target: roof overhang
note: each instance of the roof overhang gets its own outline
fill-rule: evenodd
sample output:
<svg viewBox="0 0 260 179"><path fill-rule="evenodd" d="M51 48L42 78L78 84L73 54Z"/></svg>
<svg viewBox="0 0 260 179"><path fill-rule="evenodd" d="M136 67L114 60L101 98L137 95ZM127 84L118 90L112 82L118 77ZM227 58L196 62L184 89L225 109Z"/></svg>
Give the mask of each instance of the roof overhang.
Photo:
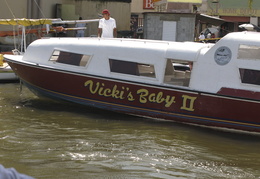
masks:
<svg viewBox="0 0 260 179"><path fill-rule="evenodd" d="M198 14L197 16L197 20L199 20L203 22L211 24L216 26L220 26L222 24L226 22L230 22L223 19L217 17L211 16L204 14Z"/></svg>

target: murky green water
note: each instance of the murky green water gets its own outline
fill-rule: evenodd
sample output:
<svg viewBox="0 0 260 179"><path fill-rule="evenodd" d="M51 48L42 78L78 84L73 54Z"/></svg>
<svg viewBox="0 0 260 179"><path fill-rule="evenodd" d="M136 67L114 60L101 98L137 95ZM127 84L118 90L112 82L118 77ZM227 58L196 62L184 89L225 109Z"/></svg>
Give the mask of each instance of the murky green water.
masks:
<svg viewBox="0 0 260 179"><path fill-rule="evenodd" d="M235 179L240 178L247 179L260 178L260 138L247 135L232 134L168 122L157 121L118 114L61 102L37 98L25 86L20 94L19 83L13 84L0 84L0 163L7 168L12 167L19 172L38 178L54 179L87 178L114 178L119 179L156 178L230 178Z"/></svg>

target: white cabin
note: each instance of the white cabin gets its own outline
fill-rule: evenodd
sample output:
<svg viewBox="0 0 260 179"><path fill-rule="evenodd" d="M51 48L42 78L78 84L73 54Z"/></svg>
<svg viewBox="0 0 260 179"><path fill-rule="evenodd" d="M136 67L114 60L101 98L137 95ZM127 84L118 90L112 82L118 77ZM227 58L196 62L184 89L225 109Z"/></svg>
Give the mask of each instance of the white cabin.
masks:
<svg viewBox="0 0 260 179"><path fill-rule="evenodd" d="M260 77L260 33L248 32L241 32L239 33L231 33L226 36L215 44L207 44L191 42L173 42L149 40L131 39L121 39L83 38L52 38L36 40L29 46L23 57L17 57L26 62L43 66L47 66L56 69L100 76L136 82L181 88L207 92L215 93L223 87L249 90L260 91L259 80L253 81L244 80L244 74L253 71L256 77ZM173 68L173 63L179 63L193 66L192 70L177 70Z"/></svg>

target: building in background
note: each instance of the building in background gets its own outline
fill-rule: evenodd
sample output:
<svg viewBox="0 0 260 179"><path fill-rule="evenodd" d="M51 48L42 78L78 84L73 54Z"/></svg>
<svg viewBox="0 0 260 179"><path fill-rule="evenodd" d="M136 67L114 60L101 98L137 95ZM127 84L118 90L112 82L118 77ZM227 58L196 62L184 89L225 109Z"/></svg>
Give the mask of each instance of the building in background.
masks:
<svg viewBox="0 0 260 179"><path fill-rule="evenodd" d="M203 0L153 0L155 8L157 12L165 12L182 13L197 13L202 5L203 4Z"/></svg>
<svg viewBox="0 0 260 179"><path fill-rule="evenodd" d="M131 6L131 0L50 0L52 1L46 0L0 0L1 5L0 8L0 19L7 19L24 18L29 19L52 18L60 18L64 20L78 20L80 16L84 19L97 19L102 17L101 13L103 9L109 9L111 16L116 19L117 23L117 30L130 30ZM93 22L88 25L85 34L86 36L97 35L98 22ZM0 31L13 31L13 26L5 25L0 25ZM29 43L39 37L27 34L28 41L26 42ZM75 32L73 31L66 32L66 36L75 36ZM7 37L0 37L0 43L6 43ZM68 27L73 27L76 25L71 25Z"/></svg>
<svg viewBox="0 0 260 179"><path fill-rule="evenodd" d="M193 41L195 37L195 33L194 33L196 18L196 14L190 13L178 13L156 12L146 12L148 13L144 13L144 38L147 39L159 40L174 41L182 42L185 41Z"/></svg>
<svg viewBox="0 0 260 179"><path fill-rule="evenodd" d="M143 20L144 14L142 13L149 12L155 12L155 10L153 0L132 0L131 5L131 19L130 23L131 27L131 31L134 38L143 38Z"/></svg>
<svg viewBox="0 0 260 179"><path fill-rule="evenodd" d="M238 26L241 24L247 23L251 23L258 26L260 25L259 16L260 18L260 1L258 0L208 0L207 11L208 15L216 16L227 21L235 22L234 31L239 31Z"/></svg>
<svg viewBox="0 0 260 179"><path fill-rule="evenodd" d="M191 25L196 22L189 24L183 23L184 22L184 18L189 16L189 18L194 17L194 14L198 12L198 8L202 7L206 3L201 0L132 0L131 7L131 25L132 23L131 29L134 35L132 36L139 38L143 38L162 40L167 40L166 34L164 33L170 33L167 31L172 31L168 28L174 28L172 30L173 34L168 40L172 40L174 39L179 41L183 41L188 39L193 40L194 35L194 31L195 23L192 28ZM174 23L179 24L178 28L184 30L186 33L180 34L176 39L176 31L178 31L173 24ZM169 20L168 26L166 24L166 20L162 20L167 16ZM173 20L179 19L175 22L169 22ZM150 29L156 29L154 32ZM191 31L193 33L186 34ZM144 19L145 18L151 18L153 19ZM183 27L184 24L188 27ZM155 19L159 17L162 19ZM180 17L183 16L180 21ZM164 24L164 29L162 25L162 24ZM175 16L176 13L176 17L170 17ZM143 19L144 21L145 25L143 23ZM155 26L152 28L153 24ZM150 27L144 26L146 25ZM142 34L141 36L138 34ZM158 13L158 15L155 14ZM182 26L179 25L182 24Z"/></svg>
<svg viewBox="0 0 260 179"><path fill-rule="evenodd" d="M137 24L138 26L142 25L143 32L143 37L147 39L163 40L178 41L194 41L200 32L205 29L212 26L217 26L221 24L225 23L225 21L221 19L200 14L207 12L207 0L133 0L131 8L132 13L135 17L139 19ZM138 22L143 19L143 24ZM137 10L137 6L140 8Z"/></svg>
<svg viewBox="0 0 260 179"><path fill-rule="evenodd" d="M167 40L165 33L171 32L176 35L175 40L182 41L187 40L192 41L201 31L213 26L218 26L227 32L238 31L238 25L250 22L259 26L260 6L260 1L254 0L167 0L54 0L50 1L44 0L0 0L0 14L2 19L21 18L29 18L33 19L46 18L61 18L64 20L75 20L82 16L85 19L96 19L101 17L101 13L104 8L109 9L112 17L116 19L118 32L123 32L117 34L128 37L141 38L162 39ZM98 23L96 22L87 25L86 36L96 36ZM12 26L7 27L1 25L0 30L13 30ZM68 36L74 36L75 33L71 31L66 34ZM195 17L195 22L188 24L188 22ZM152 28L157 30L161 28L161 31L152 32ZM28 42L35 40L35 36ZM174 39L173 36L169 39Z"/></svg>

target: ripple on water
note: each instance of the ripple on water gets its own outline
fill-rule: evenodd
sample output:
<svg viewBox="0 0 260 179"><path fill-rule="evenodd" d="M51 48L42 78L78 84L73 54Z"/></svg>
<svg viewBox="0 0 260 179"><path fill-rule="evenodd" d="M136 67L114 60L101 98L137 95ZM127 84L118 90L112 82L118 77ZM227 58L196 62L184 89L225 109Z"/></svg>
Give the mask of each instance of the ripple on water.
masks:
<svg viewBox="0 0 260 179"><path fill-rule="evenodd" d="M26 90L19 96L18 85L1 86L1 90L6 89L6 93L0 92L0 155L2 164L8 167L14 167L20 172L28 174L37 178L84 178L174 178L235 178L248 179L259 178L260 156L259 150L260 144L259 139L253 140L242 139L238 136L214 132L195 127L128 116L75 105L37 98Z"/></svg>

